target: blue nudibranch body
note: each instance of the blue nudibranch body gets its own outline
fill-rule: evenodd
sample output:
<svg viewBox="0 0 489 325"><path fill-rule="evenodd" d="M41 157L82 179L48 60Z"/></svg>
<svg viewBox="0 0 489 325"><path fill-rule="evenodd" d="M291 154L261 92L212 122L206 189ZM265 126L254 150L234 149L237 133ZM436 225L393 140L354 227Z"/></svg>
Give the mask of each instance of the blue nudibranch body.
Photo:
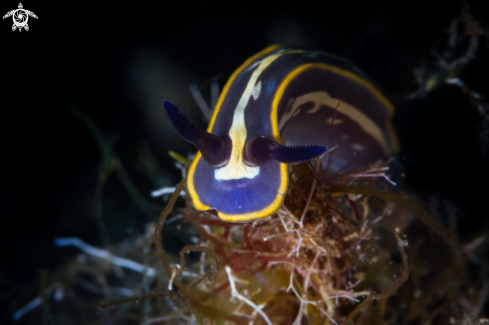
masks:
<svg viewBox="0 0 489 325"><path fill-rule="evenodd" d="M288 169L287 164L310 160L323 154L329 146L337 146L335 150L325 156L323 162L330 160L328 167L331 171L350 171L391 155L398 147L391 123L393 106L363 75L358 69L346 60L324 53L307 51L276 45L259 52L250 58L232 74L225 86L215 107L207 131L197 130L175 106L165 101L165 109L173 125L182 137L197 146L199 151L189 168L187 186L194 207L199 210L216 209L221 220L232 222L244 222L266 217L275 212L282 203L288 184Z"/></svg>

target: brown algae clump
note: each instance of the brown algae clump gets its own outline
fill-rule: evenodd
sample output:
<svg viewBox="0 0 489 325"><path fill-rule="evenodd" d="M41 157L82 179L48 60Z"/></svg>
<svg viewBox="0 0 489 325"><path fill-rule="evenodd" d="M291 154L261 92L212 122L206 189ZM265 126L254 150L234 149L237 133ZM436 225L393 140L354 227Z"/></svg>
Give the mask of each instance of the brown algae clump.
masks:
<svg viewBox="0 0 489 325"><path fill-rule="evenodd" d="M182 250L180 265L171 269L164 252L160 238L160 229L184 183L180 184L163 213L157 226L156 239L159 254L170 280L169 288L176 287L179 293L186 298L185 308L189 316L194 315L199 323L214 323L300 324L307 319L310 324L331 324L348 323L375 306L376 312L368 317L380 321L389 313L385 301L410 277L404 248L408 243L396 234L397 242L395 246L393 231L381 230L388 238L380 238L377 223L381 218L392 213L392 205L366 196L339 193L309 177L300 177L298 172L292 174L291 181L284 203L277 213L267 218L244 224L229 223L219 220L209 212L196 212L190 209L183 210L184 218L193 225L199 234L197 243ZM202 251L200 262L186 267L184 256L187 251ZM374 185L373 179L353 178L341 181L349 185ZM390 263L390 255L398 249L401 254L400 262ZM199 274L199 278L182 276L183 270Z"/></svg>

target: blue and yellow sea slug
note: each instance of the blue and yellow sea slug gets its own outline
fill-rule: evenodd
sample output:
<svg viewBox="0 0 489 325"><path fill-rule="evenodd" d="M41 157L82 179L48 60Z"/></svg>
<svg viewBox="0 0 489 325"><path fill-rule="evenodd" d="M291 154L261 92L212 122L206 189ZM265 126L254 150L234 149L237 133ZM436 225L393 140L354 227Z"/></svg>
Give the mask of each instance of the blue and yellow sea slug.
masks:
<svg viewBox="0 0 489 325"><path fill-rule="evenodd" d="M197 129L175 106L168 101L164 102L166 113L178 133L186 140L194 144L199 150L189 168L187 182L188 191L195 208L199 210L215 209L220 219L231 222L245 222L269 216L277 210L282 203L288 184L288 164L311 160L322 155L328 150L327 146L337 146L328 159L323 159L323 166L329 160L328 169L332 171L351 171L392 155L398 145L391 124L393 106L366 78L361 71L348 61L325 53L307 51L276 45L267 48L250 58L232 74L225 86L215 107L207 131Z"/></svg>

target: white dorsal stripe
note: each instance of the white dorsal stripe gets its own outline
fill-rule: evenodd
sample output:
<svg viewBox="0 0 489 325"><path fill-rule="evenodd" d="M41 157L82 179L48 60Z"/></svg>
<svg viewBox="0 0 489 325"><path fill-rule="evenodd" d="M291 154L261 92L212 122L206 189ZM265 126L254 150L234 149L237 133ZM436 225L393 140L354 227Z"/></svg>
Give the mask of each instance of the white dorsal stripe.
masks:
<svg viewBox="0 0 489 325"><path fill-rule="evenodd" d="M260 169L258 166L254 167L246 166L243 160L243 151L247 133L245 122L244 113L250 99L252 96L256 101L260 95L261 87L261 82L257 82L257 80L265 68L266 68L279 57L283 55L283 53L271 55L260 61L249 80L247 85L234 111L233 120L229 133L232 143L232 148L229 163L225 166L215 170L215 174L214 176L216 180L226 180L246 178L253 178L259 175Z"/></svg>
<svg viewBox="0 0 489 325"><path fill-rule="evenodd" d="M261 90L261 81L259 81L255 86L252 91L252 96L254 100L257 100L260 94Z"/></svg>

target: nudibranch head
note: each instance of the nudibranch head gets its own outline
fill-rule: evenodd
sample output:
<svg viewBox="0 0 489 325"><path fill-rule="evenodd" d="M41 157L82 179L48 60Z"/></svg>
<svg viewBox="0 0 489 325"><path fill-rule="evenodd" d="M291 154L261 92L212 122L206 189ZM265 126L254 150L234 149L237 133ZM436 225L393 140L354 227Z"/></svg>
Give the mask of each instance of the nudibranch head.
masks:
<svg viewBox="0 0 489 325"><path fill-rule="evenodd" d="M215 209L222 220L233 222L244 222L265 217L276 211L282 202L287 186L287 173L286 164L298 163L310 160L322 155L329 149L324 146L283 146L278 143L263 136L250 139L240 139L244 144L233 157L233 143L226 139L196 128L182 112L173 104L165 100L164 105L167 115L175 129L183 139L193 144L198 148L199 152L190 166L187 185L194 205L199 210Z"/></svg>

